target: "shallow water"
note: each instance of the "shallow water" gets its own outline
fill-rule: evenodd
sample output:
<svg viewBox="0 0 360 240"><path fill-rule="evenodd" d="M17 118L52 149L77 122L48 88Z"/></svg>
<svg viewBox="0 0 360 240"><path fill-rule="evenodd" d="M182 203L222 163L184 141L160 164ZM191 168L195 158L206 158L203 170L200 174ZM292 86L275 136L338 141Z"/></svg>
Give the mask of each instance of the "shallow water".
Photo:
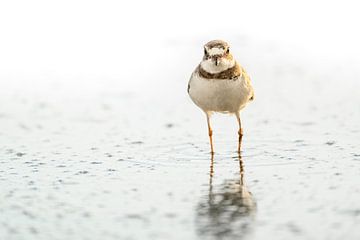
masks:
<svg viewBox="0 0 360 240"><path fill-rule="evenodd" d="M166 59L178 53L177 64L186 63L174 75L173 66L156 78L157 68L149 76L150 82L142 82L134 88L123 87L124 81L135 81L143 77L144 72L133 78L115 79L79 79L72 81L41 79L30 81L11 79L12 84L2 84L0 102L0 239L267 239L359 239L360 213L360 114L359 75L356 69L338 69L334 74L331 70L338 64L326 65L309 61L306 56L294 57L291 52L274 51L265 45L253 45L241 43L245 65L253 79L256 98L242 113L245 134L241 156L236 154L237 124L234 116L215 115L213 119L215 156L210 158L205 117L193 104L186 94L187 81L194 63L185 61L187 53L196 51L184 43L168 43Z"/></svg>

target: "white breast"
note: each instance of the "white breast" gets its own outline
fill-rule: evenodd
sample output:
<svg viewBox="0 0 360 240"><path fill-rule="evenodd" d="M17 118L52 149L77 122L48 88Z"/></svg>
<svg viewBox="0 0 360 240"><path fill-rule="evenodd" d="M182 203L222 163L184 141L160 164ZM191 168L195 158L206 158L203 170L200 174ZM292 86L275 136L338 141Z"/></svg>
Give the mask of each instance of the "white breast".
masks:
<svg viewBox="0 0 360 240"><path fill-rule="evenodd" d="M191 77L189 84L189 94L191 98L195 104L206 112L213 112L234 113L239 111L245 106L252 94L252 89L251 85L247 84L243 76L237 78L233 80L215 79L207 79L203 78L196 72L194 72Z"/></svg>

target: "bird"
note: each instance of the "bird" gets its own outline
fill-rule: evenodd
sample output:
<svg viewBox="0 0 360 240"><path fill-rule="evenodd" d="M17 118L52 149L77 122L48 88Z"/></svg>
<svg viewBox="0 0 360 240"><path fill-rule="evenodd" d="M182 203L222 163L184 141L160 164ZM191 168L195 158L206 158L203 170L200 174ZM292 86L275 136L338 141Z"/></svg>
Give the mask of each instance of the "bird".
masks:
<svg viewBox="0 0 360 240"><path fill-rule="evenodd" d="M214 154L213 137L213 132L210 121L211 117L214 112L235 115L238 123L238 153L240 153L243 134L243 130L240 117L240 112L250 101L254 100L254 90L251 83L250 77L245 70L235 59L231 53L229 44L222 40L212 40L204 45L204 54L202 60L192 73L188 84L187 91L191 99L206 115L210 145L211 149L211 154Z"/></svg>

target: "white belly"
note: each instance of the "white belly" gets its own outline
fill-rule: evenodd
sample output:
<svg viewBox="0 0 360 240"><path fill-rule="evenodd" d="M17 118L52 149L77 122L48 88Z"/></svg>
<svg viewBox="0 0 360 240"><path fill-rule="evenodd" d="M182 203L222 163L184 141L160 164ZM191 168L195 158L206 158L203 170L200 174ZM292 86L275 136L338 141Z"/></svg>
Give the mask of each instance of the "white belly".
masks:
<svg viewBox="0 0 360 240"><path fill-rule="evenodd" d="M248 102L252 95L252 89L251 85L247 84L244 78L240 77L234 80L214 79L206 79L199 76L198 74L194 73L191 77L189 84L189 94L191 98L195 104L206 112L215 112L234 113L240 111Z"/></svg>

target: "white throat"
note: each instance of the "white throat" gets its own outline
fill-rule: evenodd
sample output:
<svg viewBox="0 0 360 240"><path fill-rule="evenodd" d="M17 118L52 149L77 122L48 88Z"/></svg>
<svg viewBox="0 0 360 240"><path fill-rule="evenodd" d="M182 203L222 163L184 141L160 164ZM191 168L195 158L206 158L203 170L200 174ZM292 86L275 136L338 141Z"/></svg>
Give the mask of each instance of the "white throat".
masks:
<svg viewBox="0 0 360 240"><path fill-rule="evenodd" d="M223 58L221 58L219 63L217 66L211 59L203 60L200 64L202 68L203 69L207 72L213 74L222 72L226 70L235 66L235 61L234 59L230 60Z"/></svg>

